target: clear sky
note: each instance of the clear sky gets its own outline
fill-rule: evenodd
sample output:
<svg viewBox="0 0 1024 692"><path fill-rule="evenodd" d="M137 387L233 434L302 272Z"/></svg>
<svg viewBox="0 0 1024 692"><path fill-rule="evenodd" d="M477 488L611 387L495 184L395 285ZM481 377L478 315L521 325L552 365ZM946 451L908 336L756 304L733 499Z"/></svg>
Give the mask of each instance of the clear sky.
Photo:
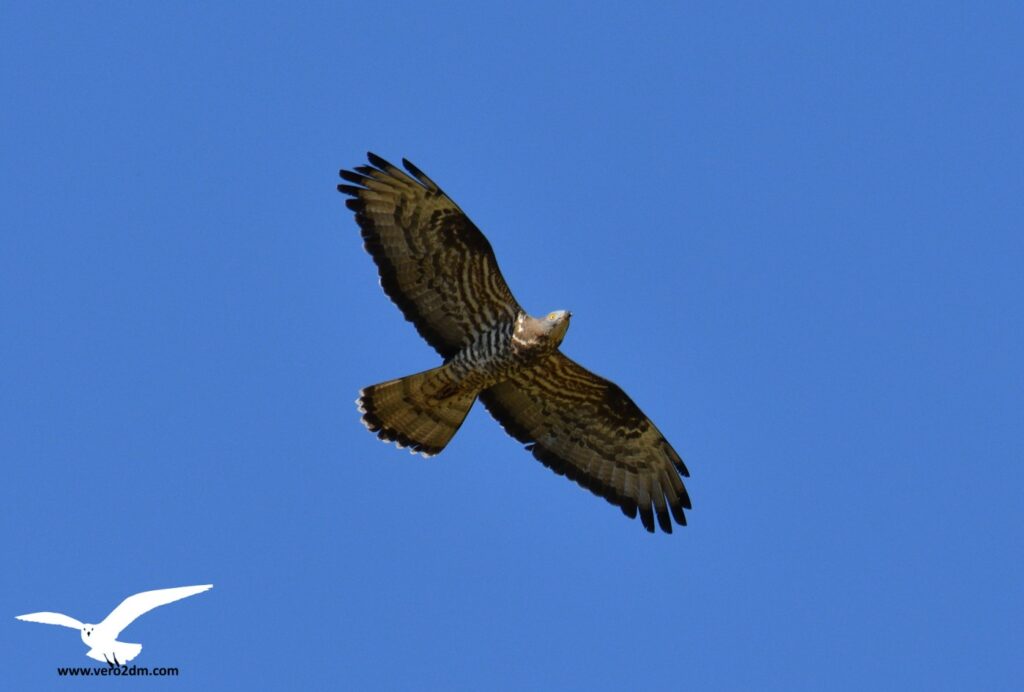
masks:
<svg viewBox="0 0 1024 692"><path fill-rule="evenodd" d="M125 596L146 589L213 583L214 590L144 615L121 638L145 645L137 665L180 667L181 678L146 681L154 689L397 689L1010 690L1024 677L1022 270L1024 263L1024 12L1018 3L741 3L301 3L3 3L0 12L2 172L0 191L0 548L0 687L68 689L55 667L92 664L74 631L13 620L20 613L51 609L96 622ZM610 505L542 467L477 406L444 454L428 461L381 443L361 427L353 402L361 386L430 368L440 361L384 295L337 184L337 168L363 164L367 149L396 161L406 156L442 185L489 237L513 292L528 311L573 310L564 352L622 386L667 435L692 470L690 527L652 537Z"/></svg>

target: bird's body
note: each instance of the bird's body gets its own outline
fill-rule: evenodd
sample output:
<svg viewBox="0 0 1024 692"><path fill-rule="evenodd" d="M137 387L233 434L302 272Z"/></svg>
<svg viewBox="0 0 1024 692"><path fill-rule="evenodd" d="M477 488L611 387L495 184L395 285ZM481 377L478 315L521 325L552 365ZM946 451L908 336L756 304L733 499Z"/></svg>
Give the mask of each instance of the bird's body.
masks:
<svg viewBox="0 0 1024 692"><path fill-rule="evenodd" d="M124 663L132 660L140 654L143 648L141 644L123 642L116 640L116 634L112 637L102 632L92 633L96 636L88 636L83 629L81 636L82 640L90 649L85 655L99 662L105 662L109 663L116 662Z"/></svg>
<svg viewBox="0 0 1024 692"><path fill-rule="evenodd" d="M524 370L533 367L555 352L566 332L571 314L566 311L557 311L539 319L520 313L513 319L502 320L484 330L440 367L419 374L364 388L357 402L367 425L384 438L428 456L440 452L458 429L477 397L483 392L500 383L509 381Z"/></svg>
<svg viewBox="0 0 1024 692"><path fill-rule="evenodd" d="M454 355L445 369L452 385L460 391L478 393L497 383L508 380L523 369L533 365L556 349L564 336L571 314L565 311L550 313L546 318L533 318L522 312L513 320L498 322Z"/></svg>
<svg viewBox="0 0 1024 692"><path fill-rule="evenodd" d="M542 318L530 317L518 304L501 275L490 243L454 202L431 179L405 159L406 172L369 153L370 165L341 171L341 177L354 185L339 185L362 230L365 246L377 264L383 289L445 361L437 368L364 388L357 401L365 425L381 438L429 456L441 452L458 430L477 397L512 436L526 444L539 461L620 507L628 517L640 516L646 529L654 531L655 517L663 531L672 532L672 520L683 526L690 500L680 477L689 475L683 461L655 426L619 387L581 367L558 350L572 315L566 311L553 312Z"/></svg>

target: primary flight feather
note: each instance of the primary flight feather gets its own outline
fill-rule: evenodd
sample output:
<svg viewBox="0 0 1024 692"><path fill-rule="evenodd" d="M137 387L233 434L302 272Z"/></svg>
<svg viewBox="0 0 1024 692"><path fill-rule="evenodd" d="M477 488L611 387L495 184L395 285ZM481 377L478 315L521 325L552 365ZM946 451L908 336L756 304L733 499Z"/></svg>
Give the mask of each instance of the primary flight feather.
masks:
<svg viewBox="0 0 1024 692"><path fill-rule="evenodd" d="M368 164L339 172L347 184L338 184L361 229L365 246L377 265L382 288L423 337L445 359L441 367L364 388L358 401L364 424L379 437L425 455L437 454L448 444L478 397L508 433L524 444L540 462L621 508L629 518L639 515L646 530L672 532L672 520L684 526L691 503L681 477L689 476L684 462L653 423L617 385L583 368L558 350L570 323L571 313L559 310L537 318L525 314L503 279L490 243L455 203L424 173L403 158L405 172L370 152Z"/></svg>

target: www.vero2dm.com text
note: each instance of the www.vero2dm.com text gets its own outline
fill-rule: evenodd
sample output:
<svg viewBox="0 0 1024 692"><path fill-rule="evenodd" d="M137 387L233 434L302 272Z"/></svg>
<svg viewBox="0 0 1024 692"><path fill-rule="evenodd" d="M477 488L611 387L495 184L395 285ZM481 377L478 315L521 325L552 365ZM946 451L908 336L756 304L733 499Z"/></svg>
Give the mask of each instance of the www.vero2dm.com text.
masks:
<svg viewBox="0 0 1024 692"><path fill-rule="evenodd" d="M180 675L180 670L176 667L157 667L151 668L132 665L123 665L119 666L79 667L57 667L57 674L61 677L176 677Z"/></svg>

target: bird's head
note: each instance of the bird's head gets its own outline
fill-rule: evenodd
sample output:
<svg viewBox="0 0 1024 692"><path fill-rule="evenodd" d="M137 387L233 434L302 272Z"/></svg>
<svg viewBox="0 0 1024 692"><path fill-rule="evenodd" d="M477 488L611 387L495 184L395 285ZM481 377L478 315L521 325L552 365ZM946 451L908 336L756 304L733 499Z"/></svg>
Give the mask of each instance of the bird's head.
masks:
<svg viewBox="0 0 1024 692"><path fill-rule="evenodd" d="M92 636L96 626L93 624L84 624L81 629L81 638L84 643L90 644L92 640Z"/></svg>
<svg viewBox="0 0 1024 692"><path fill-rule="evenodd" d="M538 356L554 351L560 345L568 329L571 313L567 311L554 311L543 317L535 318L520 312L516 320L512 339L513 347Z"/></svg>
<svg viewBox="0 0 1024 692"><path fill-rule="evenodd" d="M548 338L556 348L563 340L567 331L572 313L565 310L560 310L549 313L546 317L541 320L543 327L546 331Z"/></svg>

